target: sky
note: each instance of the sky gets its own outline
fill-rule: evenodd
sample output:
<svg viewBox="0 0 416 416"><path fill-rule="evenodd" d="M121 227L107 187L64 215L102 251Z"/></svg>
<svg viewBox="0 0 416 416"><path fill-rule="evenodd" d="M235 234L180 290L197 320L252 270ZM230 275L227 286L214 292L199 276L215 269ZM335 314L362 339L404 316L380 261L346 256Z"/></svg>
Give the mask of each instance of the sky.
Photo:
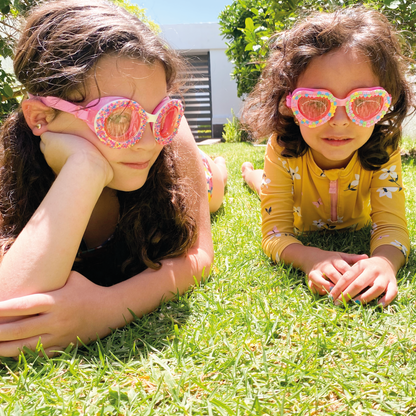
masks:
<svg viewBox="0 0 416 416"><path fill-rule="evenodd" d="M231 4L233 0L130 0L131 3L136 4L140 7L146 9L146 15L152 20L159 25L170 24L201 23L207 23L218 22L218 15L224 10L225 6Z"/></svg>

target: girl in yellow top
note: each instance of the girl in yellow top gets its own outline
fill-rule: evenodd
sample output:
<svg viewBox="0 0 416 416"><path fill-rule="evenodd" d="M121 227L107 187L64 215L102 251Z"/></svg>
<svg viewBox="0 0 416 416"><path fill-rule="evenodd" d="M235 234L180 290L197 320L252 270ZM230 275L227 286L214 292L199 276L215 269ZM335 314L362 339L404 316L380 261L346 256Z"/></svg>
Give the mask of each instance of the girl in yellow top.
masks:
<svg viewBox="0 0 416 416"><path fill-rule="evenodd" d="M267 147L264 170L255 170L249 162L243 163L242 172L246 182L261 196L263 249L273 260L291 264L306 272L311 290L320 294L330 293L333 299L339 303L342 295L347 300L366 303L385 293L378 303L388 305L397 295L396 274L407 258L410 245L405 216L405 202L398 145L401 135L401 125L411 105L411 91L404 75L405 61L398 39L387 19L377 11L356 7L312 16L299 23L291 30L281 33L275 42L261 79L247 101L243 117L256 137L270 137ZM328 229L358 229L372 221L371 256L327 251L312 247L303 246L295 236L298 232Z"/></svg>

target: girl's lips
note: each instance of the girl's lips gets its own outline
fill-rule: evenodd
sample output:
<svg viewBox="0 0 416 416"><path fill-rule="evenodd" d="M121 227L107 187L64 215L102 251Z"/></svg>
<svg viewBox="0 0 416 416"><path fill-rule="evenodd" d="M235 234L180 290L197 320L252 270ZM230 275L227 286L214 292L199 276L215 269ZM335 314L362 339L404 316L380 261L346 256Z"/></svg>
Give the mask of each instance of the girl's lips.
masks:
<svg viewBox="0 0 416 416"><path fill-rule="evenodd" d="M335 146L342 146L347 144L351 142L354 139L348 138L341 138L329 137L327 138L323 138L324 142L330 145Z"/></svg>
<svg viewBox="0 0 416 416"><path fill-rule="evenodd" d="M122 166L123 165L132 169L142 170L147 168L149 164L149 161L141 163L130 163L122 162Z"/></svg>

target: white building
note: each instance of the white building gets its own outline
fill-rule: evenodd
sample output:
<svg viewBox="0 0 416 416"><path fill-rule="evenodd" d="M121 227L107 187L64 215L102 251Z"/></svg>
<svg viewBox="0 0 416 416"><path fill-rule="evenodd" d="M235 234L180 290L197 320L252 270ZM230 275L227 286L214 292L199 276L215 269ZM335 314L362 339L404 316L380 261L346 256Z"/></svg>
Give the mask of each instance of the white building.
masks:
<svg viewBox="0 0 416 416"><path fill-rule="evenodd" d="M230 78L233 68L225 53L226 45L221 35L219 23L200 23L193 24L161 25L162 31L161 35L172 47L176 49L188 59L193 68L194 86L184 93L187 119L197 140L209 137L221 138L223 125L232 117L232 109L237 116L240 112L242 105L242 100L237 97L237 89L236 82Z"/></svg>

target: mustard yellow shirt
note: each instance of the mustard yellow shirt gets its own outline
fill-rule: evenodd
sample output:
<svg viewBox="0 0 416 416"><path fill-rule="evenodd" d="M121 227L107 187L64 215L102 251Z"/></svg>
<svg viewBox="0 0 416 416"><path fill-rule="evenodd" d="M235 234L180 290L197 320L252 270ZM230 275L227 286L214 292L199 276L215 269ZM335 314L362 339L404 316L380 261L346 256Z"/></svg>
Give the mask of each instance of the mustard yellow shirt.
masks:
<svg viewBox="0 0 416 416"><path fill-rule="evenodd" d="M262 244L264 252L275 261L279 261L282 252L290 244L302 244L295 236L300 232L344 229L357 230L372 222L370 250L371 254L379 245L392 245L401 250L407 260L410 244L405 215L405 197L402 183L401 160L399 150L391 153L389 161L378 170L374 171L365 170L360 163L356 152L347 167L322 171L316 164L310 149L304 156L296 158L286 158L281 155L282 148L278 146L274 137L267 144L261 194L262 226Z"/></svg>

